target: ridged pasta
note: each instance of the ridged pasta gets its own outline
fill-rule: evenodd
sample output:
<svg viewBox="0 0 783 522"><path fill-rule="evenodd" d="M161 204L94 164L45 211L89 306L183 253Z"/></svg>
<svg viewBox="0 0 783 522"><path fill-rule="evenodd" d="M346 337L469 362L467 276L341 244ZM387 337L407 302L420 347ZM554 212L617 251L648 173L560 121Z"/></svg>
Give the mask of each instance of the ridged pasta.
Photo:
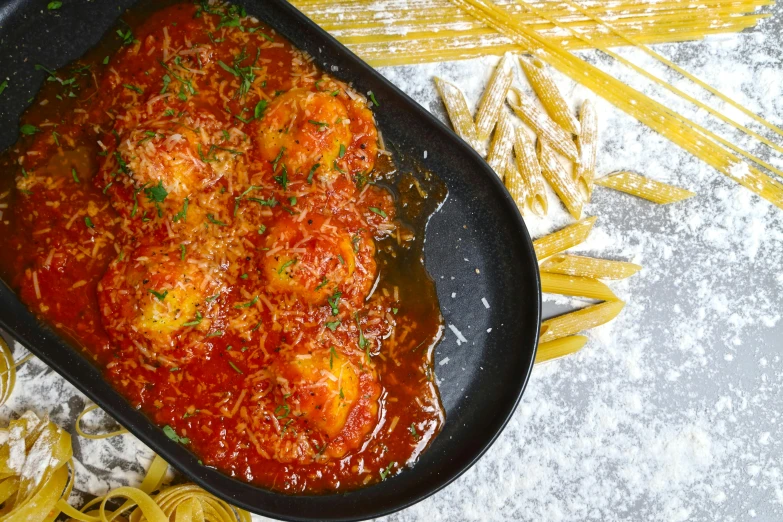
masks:
<svg viewBox="0 0 783 522"><path fill-rule="evenodd" d="M576 219L581 219L583 201L575 181L554 153L548 142L540 137L537 143L537 151L542 173L545 178L556 192L570 214Z"/></svg>
<svg viewBox="0 0 783 522"><path fill-rule="evenodd" d="M518 171L512 162L508 162L506 168L506 174L504 180L506 188L519 209L520 213L526 212L528 199L527 188L525 183Z"/></svg>
<svg viewBox="0 0 783 522"><path fill-rule="evenodd" d="M548 273L543 272L540 274L541 284L541 289L543 293L557 294L606 301L612 301L617 300L617 296L612 292L610 288L599 280L585 277Z"/></svg>
<svg viewBox="0 0 783 522"><path fill-rule="evenodd" d="M564 130L536 105L531 97L516 88L512 87L508 97L508 103L520 119L533 130L540 140L545 140L555 150L572 161L578 161L578 153L571 135Z"/></svg>
<svg viewBox="0 0 783 522"><path fill-rule="evenodd" d="M565 356L579 351L587 342L587 337L579 335L570 336L539 344L535 360L536 364Z"/></svg>
<svg viewBox="0 0 783 522"><path fill-rule="evenodd" d="M602 178L596 181L596 184L622 192L660 204L668 204L680 201L694 197L696 194L687 190L653 180L629 171L622 171Z"/></svg>
<svg viewBox="0 0 783 522"><path fill-rule="evenodd" d="M583 242L587 237L592 229L597 218L595 217L590 217L538 239L533 242L534 250L539 261L573 247Z"/></svg>
<svg viewBox="0 0 783 522"><path fill-rule="evenodd" d="M546 216L548 209L548 200L543 177L534 144L524 128L517 127L515 131L514 154L518 172L525 184L526 188L527 205L534 213L540 217Z"/></svg>
<svg viewBox="0 0 783 522"><path fill-rule="evenodd" d="M469 109L464 95L460 89L453 84L436 77L434 81L446 109L454 131L473 148L477 148L479 144L477 138L475 125Z"/></svg>
<svg viewBox="0 0 783 522"><path fill-rule="evenodd" d="M530 84L553 121L559 125L562 129L571 134L580 134L580 123L571 111L565 99L552 78L546 70L546 66L540 59L533 57L529 58L520 57L519 62Z"/></svg>
<svg viewBox="0 0 783 522"><path fill-rule="evenodd" d="M490 144L487 160L489 165L501 179L503 179L513 146L514 136L513 125L507 113L502 111L499 116L498 124Z"/></svg>
<svg viewBox="0 0 783 522"><path fill-rule="evenodd" d="M479 103L475 120L478 140L482 142L488 139L498 120L513 78L513 72L509 66L507 57L504 56L499 62L485 90Z"/></svg>
<svg viewBox="0 0 783 522"><path fill-rule="evenodd" d="M611 301L591 306L553 318L542 322L541 329L540 342L546 342L551 341L572 335L604 324L615 318L626 304L622 301L617 301Z"/></svg>
<svg viewBox="0 0 783 522"><path fill-rule="evenodd" d="M589 202L592 195L595 173L598 139L598 122L594 104L591 100L588 99L583 102L579 113L579 117L581 126L581 133L576 139L577 148L580 155L580 163L575 166L575 176L579 190L581 191L585 202Z"/></svg>
<svg viewBox="0 0 783 522"><path fill-rule="evenodd" d="M600 279L625 279L637 273L642 267L633 263L601 259L565 254L557 254L545 260L540 266L540 271L542 272Z"/></svg>

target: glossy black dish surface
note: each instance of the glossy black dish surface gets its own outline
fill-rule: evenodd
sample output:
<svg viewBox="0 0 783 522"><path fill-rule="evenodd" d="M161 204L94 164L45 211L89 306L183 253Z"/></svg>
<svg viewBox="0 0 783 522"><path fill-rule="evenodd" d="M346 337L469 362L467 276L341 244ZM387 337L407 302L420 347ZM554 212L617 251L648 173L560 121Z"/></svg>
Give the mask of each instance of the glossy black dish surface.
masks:
<svg viewBox="0 0 783 522"><path fill-rule="evenodd" d="M481 158L447 128L284 0L257 0L237 3L314 57L320 67L364 93L372 91L380 105L374 112L387 145L402 158L413 158L447 183L448 199L429 221L425 242L425 264L436 285L447 329L436 354L436 362L448 356L450 364L434 366L447 419L441 433L413 467L379 484L349 493L318 496L291 496L265 490L200 465L192 453L168 439L148 418L134 408L102 378L100 371L83 356L35 318L5 284L0 285L0 326L49 365L190 479L233 504L259 514L287 520L356 520L379 516L407 507L446 486L474 463L494 441L514 411L530 375L538 339L541 305L537 263L530 239L518 210L498 179ZM0 2L0 68L10 84L0 99L0 148L5 149L17 141L19 118L47 75L33 68L37 62L56 69L77 58L99 42L133 1L109 2L71 0L56 12L48 12L40 1L14 0ZM458 344L450 324L468 340ZM488 310L482 303L482 297L491 305Z"/></svg>

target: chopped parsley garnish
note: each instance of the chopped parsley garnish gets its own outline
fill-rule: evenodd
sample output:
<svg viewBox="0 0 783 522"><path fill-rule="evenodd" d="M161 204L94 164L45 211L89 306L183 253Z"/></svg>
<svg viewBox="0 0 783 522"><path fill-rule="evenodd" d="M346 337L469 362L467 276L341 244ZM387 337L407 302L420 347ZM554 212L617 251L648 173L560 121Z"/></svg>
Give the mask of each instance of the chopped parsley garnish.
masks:
<svg viewBox="0 0 783 522"><path fill-rule="evenodd" d="M215 300L219 297L220 294L215 294L215 295L208 297L204 300L207 302L211 302Z"/></svg>
<svg viewBox="0 0 783 522"><path fill-rule="evenodd" d="M186 256L186 247L184 243L182 243L178 246L180 246L181 255L180 256L181 261L184 261Z"/></svg>
<svg viewBox="0 0 783 522"><path fill-rule="evenodd" d="M232 361L228 361L228 364L239 374L243 374L243 373Z"/></svg>
<svg viewBox="0 0 783 522"><path fill-rule="evenodd" d="M342 255L338 254L338 259L341 265L345 265L345 261Z"/></svg>
<svg viewBox="0 0 783 522"><path fill-rule="evenodd" d="M212 214L207 214L207 218L211 223L216 225L219 226L227 226L227 224L214 218Z"/></svg>
<svg viewBox="0 0 783 522"><path fill-rule="evenodd" d="M266 229L266 226L262 224L263 225L260 225L257 231L260 235L265 233Z"/></svg>
<svg viewBox="0 0 783 522"><path fill-rule="evenodd" d="M316 290L317 291L324 287L327 283L328 285L329 280L324 277L319 285L317 285Z"/></svg>
<svg viewBox="0 0 783 522"><path fill-rule="evenodd" d="M59 148L60 145L58 137L61 135L58 132L54 131L52 133L52 137L55 143Z"/></svg>
<svg viewBox="0 0 783 522"><path fill-rule="evenodd" d="M125 45L131 45L135 39L133 34L130 28L123 32L120 28L117 31L118 36L122 39L122 43Z"/></svg>
<svg viewBox="0 0 783 522"><path fill-rule="evenodd" d="M313 120L308 120L308 122L318 127L319 131L323 131L325 128L329 126L327 123Z"/></svg>
<svg viewBox="0 0 783 522"><path fill-rule="evenodd" d="M57 10L61 8L62 6L62 1L56 0L55 0L48 3L47 8L49 10Z"/></svg>
<svg viewBox="0 0 783 522"><path fill-rule="evenodd" d="M247 278L248 280L248 274L246 273L242 273L244 274L240 275L240 279L246 280Z"/></svg>
<svg viewBox="0 0 783 522"><path fill-rule="evenodd" d="M84 222L85 220L85 225L89 228L94 228L94 225L89 216L85 216Z"/></svg>
<svg viewBox="0 0 783 522"><path fill-rule="evenodd" d="M29 124L25 124L20 127L20 132L25 135L29 136L34 134L40 130L41 129L39 129L33 125Z"/></svg>
<svg viewBox="0 0 783 522"><path fill-rule="evenodd" d="M369 94L370 98L375 106L379 106L379 104L373 92L371 91L367 94Z"/></svg>
<svg viewBox="0 0 783 522"><path fill-rule="evenodd" d="M130 84L123 84L123 87L132 91L142 94L145 93L143 89L137 86Z"/></svg>
<svg viewBox="0 0 783 522"><path fill-rule="evenodd" d="M180 371L180 368L179 367L175 367L168 370L171 372L176 372Z"/></svg>
<svg viewBox="0 0 783 522"><path fill-rule="evenodd" d="M281 175L277 176L274 176L274 180L284 189L282 190L287 190L287 186L289 181L288 178L287 173L287 169L285 165L282 166L282 171Z"/></svg>
<svg viewBox="0 0 783 522"><path fill-rule="evenodd" d="M398 312L398 308L394 307L396 308L392 308L392 311L395 316Z"/></svg>
<svg viewBox="0 0 783 522"><path fill-rule="evenodd" d="M339 396L340 400L344 400L345 398L342 387L340 387L339 392Z"/></svg>
<svg viewBox="0 0 783 522"><path fill-rule="evenodd" d="M381 209L379 209L375 207L369 207L369 210L374 213L384 218L387 218L387 216L385 212Z"/></svg>
<svg viewBox="0 0 783 522"><path fill-rule="evenodd" d="M266 100L260 100L256 105L254 111L254 116L257 120L262 118L266 109L268 104Z"/></svg>
<svg viewBox="0 0 783 522"><path fill-rule="evenodd" d="M221 330L217 330L214 332L208 333L206 336L207 338L212 337L218 337L223 335L225 333Z"/></svg>
<svg viewBox="0 0 783 522"><path fill-rule="evenodd" d="M130 216L131 218L135 217L136 214L138 209L138 195L144 188L144 184L143 186L138 188L134 190L133 195L134 202Z"/></svg>
<svg viewBox="0 0 783 522"><path fill-rule="evenodd" d="M315 163L311 168L307 177L307 182L308 184L312 184L314 174L316 170L320 167L320 163Z"/></svg>
<svg viewBox="0 0 783 522"><path fill-rule="evenodd" d="M194 320L185 323L182 325L187 327L191 326L196 326L200 324L202 322L203 318L200 312L196 312L196 316Z"/></svg>
<svg viewBox="0 0 783 522"><path fill-rule="evenodd" d="M242 51L239 55L235 56L231 66L229 66L222 61L218 61L218 64L225 70L236 77L240 79L240 86L237 92L237 97L242 97L246 95L251 87L256 78L254 71L257 69L256 64L260 56L260 48L257 49L255 58L251 65L242 67L241 63L247 58L246 50L244 47ZM232 22L221 22L218 28L222 26L232 26ZM236 26L239 26L239 21L236 17Z"/></svg>
<svg viewBox="0 0 783 522"><path fill-rule="evenodd" d="M169 425L164 425L163 430L164 434L171 440L183 444L190 444L190 439L185 437L181 437L177 435L176 431Z"/></svg>
<svg viewBox="0 0 783 522"><path fill-rule="evenodd" d="M167 90L171 82L171 77L167 74L162 77L162 79L163 85L160 94L164 94Z"/></svg>
<svg viewBox="0 0 783 522"><path fill-rule="evenodd" d="M388 477L391 472L392 468L396 463L397 462L390 462L388 466L384 469L380 471L380 475L382 480L384 480Z"/></svg>
<svg viewBox="0 0 783 522"><path fill-rule="evenodd" d="M338 318L337 320L330 322L326 322L326 327L330 329L333 333L335 331L337 327L341 324L341 322Z"/></svg>
<svg viewBox="0 0 783 522"><path fill-rule="evenodd" d="M368 362L370 361L369 344L363 333L359 319L358 312L354 312L354 317L356 321L359 333L359 337L358 344L360 349L365 350Z"/></svg>
<svg viewBox="0 0 783 522"><path fill-rule="evenodd" d="M344 144L340 144L340 146L338 156L339 158L343 158L345 154L346 150L346 148Z"/></svg>
<svg viewBox="0 0 783 522"><path fill-rule="evenodd" d="M294 196L293 196L289 198L289 202L291 206L295 206L297 203L297 198Z"/></svg>
<svg viewBox="0 0 783 522"><path fill-rule="evenodd" d="M274 413L277 419L281 419L285 418L289 415L290 411L290 407L285 403L278 405L275 410ZM281 410L284 413L280 414Z"/></svg>
<svg viewBox="0 0 783 522"><path fill-rule="evenodd" d="M106 194L107 190L113 185L113 182L109 182L104 188L102 191L103 194Z"/></svg>
<svg viewBox="0 0 783 522"><path fill-rule="evenodd" d="M114 154L113 154L116 160L121 171L125 174L130 175L130 170L119 152L115 150ZM116 137L119 144L119 136L117 135Z"/></svg>
<svg viewBox="0 0 783 522"><path fill-rule="evenodd" d="M409 426L409 431L413 437L414 439L418 441L420 437L419 436L415 427L415 423L411 423L410 428Z"/></svg>
<svg viewBox="0 0 783 522"><path fill-rule="evenodd" d="M282 157L285 152L286 148L282 146L279 152L273 161L273 172L277 171L278 164Z"/></svg>
<svg viewBox="0 0 783 522"><path fill-rule="evenodd" d="M334 346L330 346L330 361L329 359L330 365L330 369L333 369L333 362L334 358L339 359Z"/></svg>
<svg viewBox="0 0 783 522"><path fill-rule="evenodd" d="M259 296L255 296L251 301L244 303L236 305L233 307L236 309L248 308L252 306L258 302L259 298Z"/></svg>
<svg viewBox="0 0 783 522"><path fill-rule="evenodd" d="M148 292L154 295L159 301L163 301L168 294L167 290L162 293L159 292L153 289L148 289Z"/></svg>
<svg viewBox="0 0 783 522"><path fill-rule="evenodd" d="M192 95L196 95L198 94L193 85L191 80L187 80L176 74L172 71L170 67L163 62L159 61L160 65L175 79L180 83L180 91L178 95L179 99L185 101L187 97L184 92L185 89Z"/></svg>
<svg viewBox="0 0 783 522"><path fill-rule="evenodd" d="M158 217L162 217L162 210L159 204L164 201L168 194L167 190L165 188L162 184L162 180L159 180L158 185L151 187L144 188L144 191L149 201L153 202L157 210Z"/></svg>
<svg viewBox="0 0 783 522"><path fill-rule="evenodd" d="M277 272L278 274L282 274L283 271L290 266L295 265L298 261L298 259L291 259L282 264L279 268Z"/></svg>
<svg viewBox="0 0 783 522"><path fill-rule="evenodd" d="M336 316L339 312L339 307L338 309L340 299L342 295L342 293L336 290L332 296L326 299L328 302L331 308L332 315Z"/></svg>
<svg viewBox="0 0 783 522"><path fill-rule="evenodd" d="M338 96L340 91L338 90L334 90L336 91L330 92L331 96L335 97Z"/></svg>
<svg viewBox="0 0 783 522"><path fill-rule="evenodd" d="M183 208L181 211L174 215L173 220L173 222L177 222L180 220L186 220L189 203L189 199L186 197L184 200L183 204Z"/></svg>
<svg viewBox="0 0 783 522"><path fill-rule="evenodd" d="M108 55L102 60L103 65L107 65L109 62L109 57Z"/></svg>
<svg viewBox="0 0 783 522"><path fill-rule="evenodd" d="M8 86L8 82L9 81L5 80L1 83L0 84L0 95L2 95L2 94Z"/></svg>
<svg viewBox="0 0 783 522"><path fill-rule="evenodd" d="M80 180L77 174L77 173L76 169L72 167L72 177L74 181L76 184L80 184Z"/></svg>
<svg viewBox="0 0 783 522"><path fill-rule="evenodd" d="M333 162L333 169L343 174L346 174L346 172L340 168L336 159Z"/></svg>
<svg viewBox="0 0 783 522"><path fill-rule="evenodd" d="M368 178L366 174L362 172L355 174L354 181L356 185L360 190L368 181Z"/></svg>

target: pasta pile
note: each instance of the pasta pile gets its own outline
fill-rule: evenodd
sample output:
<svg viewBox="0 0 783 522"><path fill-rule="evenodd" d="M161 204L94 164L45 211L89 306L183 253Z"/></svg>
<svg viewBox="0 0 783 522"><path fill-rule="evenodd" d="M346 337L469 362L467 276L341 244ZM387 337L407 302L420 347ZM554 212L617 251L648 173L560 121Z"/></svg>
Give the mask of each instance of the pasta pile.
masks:
<svg viewBox="0 0 783 522"><path fill-rule="evenodd" d="M546 216L549 206L545 185L549 184L577 223L533 242L540 264L542 292L598 300L600 303L543 322L537 363L578 351L588 339L575 334L603 324L617 316L625 305L602 280L628 278L642 268L630 263L562 254L566 250L584 242L595 222L595 217L581 219L583 206L590 201L595 184L662 204L672 203L693 197L694 193L626 171L595 179L598 126L596 111L590 99L584 102L576 118L543 63L535 58L519 57L519 64L538 100L513 85L512 56L506 55L499 62L479 103L474 120L462 91L455 85L436 77L435 82L455 131L481 154L486 149L486 161L504 183L520 211ZM507 103L524 125L518 125L506 109Z"/></svg>
<svg viewBox="0 0 783 522"><path fill-rule="evenodd" d="M183 484L160 489L169 465L156 455L146 476L138 488L121 487L91 501L78 511L67 503L73 487L75 476L70 435L46 418L42 419L32 412L27 412L17 420L11 421L7 429L0 429L3 439L0 450L0 522L52 522L62 513L72 521L87 522L106 522L111 520L121 522L251 522L249 513L233 507L192 484ZM117 509L111 509L112 501L125 499Z"/></svg>
<svg viewBox="0 0 783 522"><path fill-rule="evenodd" d="M16 368L26 362L33 357L31 353L17 362L14 362L12 354L7 344L4 339L0 336L0 405L5 404L10 397L16 382Z"/></svg>
<svg viewBox="0 0 783 522"><path fill-rule="evenodd" d="M526 52L534 49L515 40L493 26L464 12L454 10L449 0L418 0L414 2L353 0L291 0L294 5L364 59L375 66L383 66L465 59L490 54L502 55L507 52ZM558 42L568 49L591 48L592 44L560 29L561 24L589 37L597 44L609 47L628 44L623 38L614 32L605 30L595 18L609 19L625 33L644 44L702 39L705 35L736 32L753 26L769 15L755 12L759 7L772 4L772 0L697 0L693 1L673 0L658 2L647 0L620 0L616 2L584 4L584 8L575 9L569 0L540 0L531 4L547 16L544 18L522 9L512 0L498 0L497 5L516 20L549 41Z"/></svg>

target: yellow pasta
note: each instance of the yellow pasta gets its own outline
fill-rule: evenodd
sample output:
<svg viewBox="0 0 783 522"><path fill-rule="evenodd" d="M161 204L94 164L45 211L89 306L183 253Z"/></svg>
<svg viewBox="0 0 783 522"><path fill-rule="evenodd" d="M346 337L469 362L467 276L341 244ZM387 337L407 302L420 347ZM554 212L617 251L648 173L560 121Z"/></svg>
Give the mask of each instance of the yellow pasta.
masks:
<svg viewBox="0 0 783 522"><path fill-rule="evenodd" d="M534 57L528 59L521 57L519 62L530 84L553 121L559 125L562 129L571 134L580 134L580 124L571 111L565 99L559 90L553 79L546 70L546 65L540 60Z"/></svg>
<svg viewBox="0 0 783 522"><path fill-rule="evenodd" d="M506 188L519 209L520 213L524 213L527 208L527 201L528 201L526 184L512 162L508 162L506 166L506 174L504 180Z"/></svg>
<svg viewBox="0 0 783 522"><path fill-rule="evenodd" d="M590 217L533 241L534 250L539 261L573 247L583 242L587 237L592 229L597 218L595 217Z"/></svg>
<svg viewBox="0 0 783 522"><path fill-rule="evenodd" d="M612 301L617 300L617 296L612 292L610 288L600 281L596 279L583 277L541 272L540 276L541 282L541 289L543 293L557 294L606 301Z"/></svg>
<svg viewBox="0 0 783 522"><path fill-rule="evenodd" d="M593 102L588 99L583 102L579 115L581 127L581 134L575 139L580 156L580 163L575 166L575 176L577 181L578 187L582 193L585 202L589 202L592 194L595 172L598 138L598 125L597 116Z"/></svg>
<svg viewBox="0 0 783 522"><path fill-rule="evenodd" d="M599 179L595 182L602 186L629 194L660 204L667 204L681 201L695 196L696 194L687 190L653 180L629 171L622 171Z"/></svg>
<svg viewBox="0 0 783 522"><path fill-rule="evenodd" d="M760 165L767 165L763 160L746 153L719 136L693 121L668 109L659 103L571 53L560 42L545 39L490 2L479 0L451 0L457 5L510 38L516 43L530 49L543 60L603 97L616 106L727 176L777 206L783 209L783 184L771 178L753 166L747 165L741 169L742 163L739 157L723 148L725 146L738 153L751 158ZM516 0L532 12L540 15L541 11L523 0Z"/></svg>
<svg viewBox="0 0 783 522"><path fill-rule="evenodd" d="M499 177L503 179L510 156L514 140L514 136L513 125L509 116L505 111L500 113L498 124L491 142L487 158L487 162Z"/></svg>
<svg viewBox="0 0 783 522"><path fill-rule="evenodd" d="M574 336L566 337L539 344L535 359L536 364L565 356L579 351L587 342L587 337L578 335Z"/></svg>
<svg viewBox="0 0 783 522"><path fill-rule="evenodd" d="M84 416L98 408L98 406L94 404L87 407L80 413L75 422L75 431L82 437L93 440L109 438L126 433L128 433L126 429L122 428L105 434L93 434L84 432L81 426L81 423Z"/></svg>
<svg viewBox="0 0 783 522"><path fill-rule="evenodd" d="M477 148L478 144L475 125L463 93L458 87L439 78L435 78L436 87L440 94L455 132L473 148Z"/></svg>
<svg viewBox="0 0 783 522"><path fill-rule="evenodd" d="M498 64L483 94L478 106L476 118L477 139L482 142L489 138L490 134L498 121L500 114L510 86L513 79L513 73L508 64L507 58L503 57Z"/></svg>
<svg viewBox="0 0 783 522"><path fill-rule="evenodd" d="M16 369L34 356L29 354L17 362L14 362L12 354L9 347L3 338L0 336L0 405L4 404L10 397L16 384Z"/></svg>
<svg viewBox="0 0 783 522"><path fill-rule="evenodd" d="M548 342L575 334L604 324L615 318L621 311L625 304L623 301L611 301L591 306L553 318L542 322L541 331L540 342Z"/></svg>
<svg viewBox="0 0 783 522"><path fill-rule="evenodd" d="M548 209L548 200L544 184L544 180L533 142L524 128L517 127L515 131L514 154L518 171L525 184L526 188L527 205L534 213L540 217L546 216Z"/></svg>
<svg viewBox="0 0 783 522"><path fill-rule="evenodd" d="M555 191L571 215L576 219L581 219L583 202L582 198L577 188L577 184L558 158L548 143L540 137L537 144L537 151L542 173L544 177L549 183Z"/></svg>
<svg viewBox="0 0 783 522"><path fill-rule="evenodd" d="M528 96L518 89L511 87L508 99L509 104L520 119L533 130L540 140L546 140L552 148L572 161L578 161L578 153L571 135L554 122L549 116L537 107L532 98Z"/></svg>
<svg viewBox="0 0 783 522"><path fill-rule="evenodd" d="M600 279L610 279L614 280L627 278L637 273L642 267L633 263L601 259L565 254L557 254L544 261L540 266L540 271L553 274L559 274Z"/></svg>

